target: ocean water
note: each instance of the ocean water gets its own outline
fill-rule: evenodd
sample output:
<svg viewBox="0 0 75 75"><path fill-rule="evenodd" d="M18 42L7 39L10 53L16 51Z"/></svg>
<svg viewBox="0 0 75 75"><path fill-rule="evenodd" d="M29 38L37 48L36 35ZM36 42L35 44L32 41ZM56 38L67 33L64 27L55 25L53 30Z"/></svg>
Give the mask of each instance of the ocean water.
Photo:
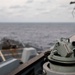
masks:
<svg viewBox="0 0 75 75"><path fill-rule="evenodd" d="M47 48L50 47L50 43L51 43L56 40L61 38L62 37L66 37L64 38L68 37L72 37L70 36L75 35L75 23L0 23L0 39L4 38L2 37L7 37L15 39L20 41L24 43L31 43L36 44L43 47L43 48Z"/></svg>

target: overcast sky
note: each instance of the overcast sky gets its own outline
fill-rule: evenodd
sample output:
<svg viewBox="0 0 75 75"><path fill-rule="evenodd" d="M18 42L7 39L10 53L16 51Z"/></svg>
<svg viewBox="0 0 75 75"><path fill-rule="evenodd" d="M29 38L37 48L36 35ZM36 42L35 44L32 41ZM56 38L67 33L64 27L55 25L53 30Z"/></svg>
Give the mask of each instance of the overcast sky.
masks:
<svg viewBox="0 0 75 75"><path fill-rule="evenodd" d="M0 22L75 22L75 17L74 19L71 13L75 5L71 5L69 4L71 0L0 0Z"/></svg>

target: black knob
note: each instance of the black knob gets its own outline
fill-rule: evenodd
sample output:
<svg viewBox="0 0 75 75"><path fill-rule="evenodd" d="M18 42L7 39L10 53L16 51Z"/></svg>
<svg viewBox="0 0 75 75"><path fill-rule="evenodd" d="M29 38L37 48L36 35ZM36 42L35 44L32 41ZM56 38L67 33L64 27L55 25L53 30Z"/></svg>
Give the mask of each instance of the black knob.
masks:
<svg viewBox="0 0 75 75"><path fill-rule="evenodd" d="M75 41L73 41L72 44L72 46L75 46Z"/></svg>

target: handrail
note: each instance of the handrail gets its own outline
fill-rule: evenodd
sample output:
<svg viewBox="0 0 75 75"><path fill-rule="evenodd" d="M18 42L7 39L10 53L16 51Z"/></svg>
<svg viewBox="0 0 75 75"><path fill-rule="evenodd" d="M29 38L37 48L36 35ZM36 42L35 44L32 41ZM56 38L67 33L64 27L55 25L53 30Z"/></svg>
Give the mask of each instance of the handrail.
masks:
<svg viewBox="0 0 75 75"><path fill-rule="evenodd" d="M6 60L4 56L1 51L0 49L0 56L2 57L3 61L7 61Z"/></svg>
<svg viewBox="0 0 75 75"><path fill-rule="evenodd" d="M19 55L18 50L24 49L22 48L16 48L14 49L4 49L0 50L0 55L3 61L6 61L5 56L9 56L11 54L13 58L14 57L16 56L14 55ZM11 52L8 54L9 53L3 54L3 52L5 52L7 51Z"/></svg>
<svg viewBox="0 0 75 75"><path fill-rule="evenodd" d="M0 51L4 51L15 50L20 50L24 48L16 48L14 49L3 49Z"/></svg>

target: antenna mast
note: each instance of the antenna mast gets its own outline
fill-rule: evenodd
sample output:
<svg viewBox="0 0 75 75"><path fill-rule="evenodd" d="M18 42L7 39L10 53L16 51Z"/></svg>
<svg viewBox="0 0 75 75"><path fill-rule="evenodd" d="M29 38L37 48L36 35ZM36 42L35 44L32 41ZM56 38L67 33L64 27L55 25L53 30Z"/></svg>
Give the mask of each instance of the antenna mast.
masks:
<svg viewBox="0 0 75 75"><path fill-rule="evenodd" d="M72 13L72 14L74 18L74 14L75 8L74 6ZM71 1L70 4L75 4L75 1Z"/></svg>

